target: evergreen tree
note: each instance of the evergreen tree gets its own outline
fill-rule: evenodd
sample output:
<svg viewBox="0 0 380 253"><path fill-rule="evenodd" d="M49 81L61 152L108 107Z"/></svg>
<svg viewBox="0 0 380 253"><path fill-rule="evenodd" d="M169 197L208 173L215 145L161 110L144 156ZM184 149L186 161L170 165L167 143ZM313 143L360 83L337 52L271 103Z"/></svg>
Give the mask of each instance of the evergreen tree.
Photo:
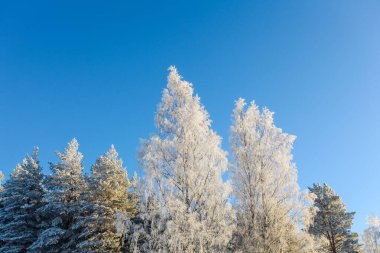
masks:
<svg viewBox="0 0 380 253"><path fill-rule="evenodd" d="M342 252L349 253L362 253L362 245L359 244L359 236L356 232L352 232L352 233L348 235L347 239L344 243L342 248Z"/></svg>
<svg viewBox="0 0 380 253"><path fill-rule="evenodd" d="M78 218L76 226L81 227L81 231L78 237L80 243L77 246L77 252L120 252L125 235L123 229L123 220L134 217L136 210L136 205L137 199L130 190L132 185L125 170L122 165L122 161L118 158L118 154L112 145L110 150L101 157L97 159L96 163L91 169L92 174L88 181L88 191L82 197L85 203L82 209L84 212L84 216ZM118 223L118 218L122 219Z"/></svg>
<svg viewBox="0 0 380 253"><path fill-rule="evenodd" d="M333 189L326 184L321 185L315 184L308 189L316 196L315 202L314 203L317 210L314 220L309 229L309 232L316 237L321 239L320 249L322 252L337 253L356 253L361 251L358 242L357 234L351 232L351 228L355 212L347 212L345 205L337 194L333 190Z"/></svg>
<svg viewBox="0 0 380 253"><path fill-rule="evenodd" d="M81 215L81 204L80 197L86 189L85 182L82 173L82 155L78 150L79 144L74 138L68 145L64 153L55 152L61 161L56 164L51 164L50 167L53 173L47 177L45 181L46 195L44 199L46 204L38 210L43 217L43 230L37 239L30 248L30 252L72 252L76 245L76 234L73 225L76 218Z"/></svg>
<svg viewBox="0 0 380 253"><path fill-rule="evenodd" d="M163 96L156 115L156 126L159 134L152 136L150 140L143 142L140 154L140 162L145 172L149 191L149 197L154 198L162 215L162 219L166 221L164 233L152 235L156 241L160 241L164 245L161 252L223 252L231 238L232 226L231 222L232 211L227 201L229 193L229 185L222 180L222 174L227 168L226 152L221 149L221 138L210 128L211 122L208 114L202 105L198 96L193 96L193 88L190 83L183 81L175 68L171 66L167 88L163 91Z"/></svg>
<svg viewBox="0 0 380 253"><path fill-rule="evenodd" d="M131 253L135 253L142 252L146 253L155 252L165 252L165 247L166 243L160 240L161 239L159 235L165 234L166 223L161 214L157 203L153 197L148 197L148 199L139 202L139 211L137 216L127 223L127 230L128 232L126 238L126 252Z"/></svg>
<svg viewBox="0 0 380 253"><path fill-rule="evenodd" d="M36 240L40 229L40 219L35 211L42 206L43 190L42 183L43 179L42 170L39 164L38 155L38 149L35 149L32 156L27 156L23 161L21 165L19 164L10 175L10 179L5 184L4 190L1 194L2 202L0 209L0 239L3 243L0 247L0 252L6 253L17 252L26 252L27 248Z"/></svg>
<svg viewBox="0 0 380 253"><path fill-rule="evenodd" d="M233 154L232 177L237 213L237 229L235 234L234 243L238 250L245 252L275 253L280 252L313 252L313 240L306 232L301 230L307 227L312 216L311 199L307 192L301 192L297 183L297 170L292 161L291 151L295 137L285 133L273 124L273 113L266 109L261 113L253 101L247 109L244 99L239 99L234 110L230 141Z"/></svg>
<svg viewBox="0 0 380 253"><path fill-rule="evenodd" d="M380 222L377 216L370 216L368 219L368 223L369 227L364 230L363 237L362 236L364 247L364 252L367 253L380 253Z"/></svg>

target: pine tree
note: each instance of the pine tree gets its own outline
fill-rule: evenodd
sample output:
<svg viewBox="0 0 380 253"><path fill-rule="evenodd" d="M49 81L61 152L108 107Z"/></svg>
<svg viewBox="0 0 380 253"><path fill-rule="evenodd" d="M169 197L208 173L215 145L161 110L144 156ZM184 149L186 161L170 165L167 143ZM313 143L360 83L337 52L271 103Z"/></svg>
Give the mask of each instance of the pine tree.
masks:
<svg viewBox="0 0 380 253"><path fill-rule="evenodd" d="M377 216L371 216L367 219L369 227L364 230L364 231L362 239L363 239L364 248L364 252L367 253L380 253L380 222Z"/></svg>
<svg viewBox="0 0 380 253"><path fill-rule="evenodd" d="M74 138L68 145L64 153L55 152L61 161L56 164L51 164L52 174L47 176L45 181L46 195L44 198L46 205L39 209L39 213L44 216L43 225L43 230L37 239L30 248L30 252L71 252L75 248L76 234L73 225L76 218L81 215L81 206L80 197L86 189L85 182L82 173L83 168L82 163L82 155L78 150L79 143Z"/></svg>
<svg viewBox="0 0 380 253"><path fill-rule="evenodd" d="M145 172L150 195L156 202L165 222L165 230L163 234L151 235L163 244L162 252L224 252L231 237L231 224L232 212L227 200L229 192L229 185L222 180L222 175L227 169L226 152L221 149L221 138L210 128L211 122L208 114L202 105L198 96L193 96L193 88L190 83L183 81L175 68L171 66L167 88L163 91L163 96L156 115L156 126L159 134L152 136L150 140L143 142L140 154L140 162Z"/></svg>
<svg viewBox="0 0 380 253"><path fill-rule="evenodd" d="M361 251L358 242L357 234L351 232L351 228L355 212L347 212L345 205L337 194L333 190L333 189L326 184L321 185L315 184L308 189L316 196L315 202L314 203L317 210L314 220L309 229L310 233L318 238L322 238L320 248L322 252L337 253L356 253Z"/></svg>
<svg viewBox="0 0 380 253"><path fill-rule="evenodd" d="M292 161L291 151L295 137L285 133L273 124L273 113L266 109L261 113L253 101L247 109L244 99L238 99L233 115L233 123L231 130L230 144L233 152L232 177L237 213L237 228L234 240L235 247L243 252L260 252L264 253L287 252L313 252L313 240L306 232L298 230L303 222L303 228L307 227L312 216L311 199L308 193L300 191L297 182L297 170Z"/></svg>
<svg viewBox="0 0 380 253"><path fill-rule="evenodd" d="M359 244L359 235L355 232L353 232L348 235L347 239L344 243L342 248L342 252L347 253L362 253L362 245Z"/></svg>
<svg viewBox="0 0 380 253"><path fill-rule="evenodd" d="M4 190L1 194L2 200L2 206L0 209L0 241L2 241L0 248L0 252L6 253L17 252L26 252L27 248L36 240L40 229L39 225L40 219L35 211L42 206L43 190L42 183L43 179L42 170L39 164L38 155L38 149L35 149L32 156L28 156L14 169L5 185Z"/></svg>
<svg viewBox="0 0 380 253"><path fill-rule="evenodd" d="M125 235L123 229L123 220L134 217L136 210L136 204L137 200L134 196L130 189L132 185L125 170L122 165L122 161L118 158L118 154L112 145L110 150L102 156L98 158L95 165L91 169L92 173L88 180L88 191L82 196L86 203L82 208L85 212L84 216L79 218L76 225L82 229L78 238L80 243L77 246L77 252L120 252ZM117 226L117 217L121 218L119 226Z"/></svg>

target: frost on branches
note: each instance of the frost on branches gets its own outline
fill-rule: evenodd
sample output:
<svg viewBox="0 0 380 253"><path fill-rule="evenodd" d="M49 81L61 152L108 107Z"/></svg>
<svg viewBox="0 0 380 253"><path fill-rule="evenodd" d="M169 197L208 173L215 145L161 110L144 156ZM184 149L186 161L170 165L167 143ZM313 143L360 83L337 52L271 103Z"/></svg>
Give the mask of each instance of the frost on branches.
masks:
<svg viewBox="0 0 380 253"><path fill-rule="evenodd" d="M297 170L292 161L291 151L295 137L285 133L273 124L273 113L266 109L261 112L253 102L247 108L244 99L238 99L233 114L233 124L231 128L230 144L233 152L232 175L237 214L237 229L234 241L237 248L244 252L272 253L279 252L313 252L313 240L305 231L312 216L312 199L307 192L301 192L297 183Z"/></svg>
<svg viewBox="0 0 380 253"><path fill-rule="evenodd" d="M307 191L301 191L297 181L297 169L293 161L292 150L295 137L284 132L274 125L272 112L267 109L261 111L253 102L248 106L242 98L237 101L233 113L230 140L232 162L228 166L227 155L221 148L221 138L212 130L210 117L193 90L192 84L183 80L175 68L171 66L168 82L155 116L156 134L141 143L138 161L146 177L138 181L136 174L130 180L114 146L97 159L89 174L83 174L82 155L78 150L79 143L73 138L63 153L57 152L58 163L50 164L51 175L43 176L36 151L16 167L5 184L1 185L4 176L0 171L0 252L55 253L107 252L114 253L224 253L357 253L361 252L357 234L351 231L354 213L348 211L339 196L328 186L316 184ZM380 225L377 217L369 217L369 227L363 232L364 253L379 253ZM227 166L231 168L227 175Z"/></svg>
<svg viewBox="0 0 380 253"><path fill-rule="evenodd" d="M22 163L17 166L10 175L10 179L7 181L1 194L0 215L0 252L6 253L17 252L26 252L27 248L35 241L39 233L40 227L40 218L35 211L42 206L43 189L42 184L43 176L41 168L39 165L38 154L38 149L35 149L32 155L25 158Z"/></svg>
<svg viewBox="0 0 380 253"><path fill-rule="evenodd" d="M367 253L380 253L380 222L377 216L371 216L367 219L369 227L365 229L363 234L362 239L364 246L364 252Z"/></svg>
<svg viewBox="0 0 380 253"><path fill-rule="evenodd" d="M47 191L44 198L46 205L39 209L39 213L43 216L43 230L37 239L30 248L30 252L71 252L75 247L77 234L72 226L74 224L75 218L81 214L81 207L80 196L86 189L82 171L82 155L78 150L79 144L74 138L68 145L64 153L56 152L61 162L50 166L53 173L46 178L45 187Z"/></svg>
<svg viewBox="0 0 380 253"><path fill-rule="evenodd" d="M149 252L167 252L166 243L162 239L161 235L165 232L166 225L156 201L151 195L143 201L139 202L138 210L138 214L128 222L126 227L127 233L125 242L125 246L126 252L130 253ZM144 186L140 184L138 190L143 196Z"/></svg>
<svg viewBox="0 0 380 253"><path fill-rule="evenodd" d="M140 154L140 163L144 169L149 190L148 198L153 198L162 217L165 221L165 231L161 234L151 235L164 246L162 252L224 252L230 240L233 227L232 223L233 213L227 201L230 186L222 180L222 175L227 169L226 152L221 149L221 139L211 128L211 121L208 114L202 105L198 96L194 96L192 84L182 80L176 69L171 66L167 87L164 91L163 96L156 115L156 126L159 134L153 136L147 141L143 142Z"/></svg>
<svg viewBox="0 0 380 253"><path fill-rule="evenodd" d="M122 162L119 158L114 146L111 146L110 150L96 160L95 165L91 167L91 177L88 178L88 191L82 197L85 203L82 208L83 216L77 219L76 226L80 228L77 247L77 252L120 252L122 247L122 241L126 233L123 229L123 221L134 216L136 212L136 198L130 190L132 186L126 171L123 167Z"/></svg>
<svg viewBox="0 0 380 253"><path fill-rule="evenodd" d="M333 190L333 189L326 184L321 185L315 184L308 189L316 196L315 203L315 207L318 209L313 222L309 228L309 232L318 238L321 239L319 247L322 252L343 253L360 253L361 251L358 241L358 234L351 232L351 228L355 212L347 212L346 208L340 197Z"/></svg>

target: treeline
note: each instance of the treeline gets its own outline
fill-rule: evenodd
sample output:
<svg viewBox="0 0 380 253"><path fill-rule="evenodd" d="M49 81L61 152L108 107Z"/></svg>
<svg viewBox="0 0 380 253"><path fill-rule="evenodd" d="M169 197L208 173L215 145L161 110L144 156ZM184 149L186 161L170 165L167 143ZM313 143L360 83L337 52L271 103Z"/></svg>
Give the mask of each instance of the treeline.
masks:
<svg viewBox="0 0 380 253"><path fill-rule="evenodd" d="M57 152L59 162L50 164L51 175L44 175L39 162L37 149L14 169L0 191L0 252L198 252L304 253L308 252L355 253L362 252L358 240L358 235L350 231L354 214L348 211L338 195L327 185L314 184L307 190L301 190L297 182L297 170L292 160L292 148L295 137L285 133L273 124L273 113L267 109L261 110L252 102L248 106L242 98L236 102L230 134L231 160L227 161L227 154L221 147L221 138L211 129L211 121L198 96L193 94L193 85L181 79L175 68L171 66L167 87L164 91L155 118L157 133L141 143L138 161L144 172L144 178L138 179L136 175L129 177L114 147L97 159L89 174L83 173L82 157L75 139L70 142L63 153ZM378 222L373 221L366 234L368 243L378 243Z"/></svg>

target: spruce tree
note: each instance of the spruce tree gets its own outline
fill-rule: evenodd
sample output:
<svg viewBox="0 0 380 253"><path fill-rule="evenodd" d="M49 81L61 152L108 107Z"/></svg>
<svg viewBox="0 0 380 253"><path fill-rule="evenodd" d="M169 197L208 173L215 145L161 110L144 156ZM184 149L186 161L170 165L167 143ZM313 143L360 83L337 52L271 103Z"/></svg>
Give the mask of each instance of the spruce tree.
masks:
<svg viewBox="0 0 380 253"><path fill-rule="evenodd" d="M84 213L83 217L79 217L75 225L81 228L78 237L78 243L76 248L76 252L118 252L122 249L125 234L123 221L134 216L136 212L136 199L130 189L132 185L129 179L126 171L123 167L122 162L119 158L114 146L111 146L110 150L96 160L96 164L91 169L91 175L88 179L88 191L82 195L85 204L83 206Z"/></svg>
<svg viewBox="0 0 380 253"><path fill-rule="evenodd" d="M44 199L46 204L38 210L43 217L43 230L37 239L30 248L30 252L72 252L76 245L76 234L73 225L76 218L81 215L81 204L80 197L86 189L82 173L82 155L78 150L79 143L74 138L68 145L64 153L56 152L60 160L57 164L51 164L50 168L53 174L47 176L45 181L46 195Z"/></svg>
<svg viewBox="0 0 380 253"><path fill-rule="evenodd" d="M314 184L313 187L308 187L311 193L315 194L315 200L314 205L318 209L313 222L309 228L309 233L320 239L321 242L319 246L322 252L331 253L356 253L360 252L360 246L358 243L358 238L356 233L351 232L351 228L355 212L348 212L345 205L338 194L333 191L333 189L326 184L321 185L319 184Z"/></svg>
<svg viewBox="0 0 380 253"><path fill-rule="evenodd" d="M0 252L6 253L17 252L26 252L27 248L35 241L39 233L40 227L40 218L36 212L42 205L42 200L44 191L42 185L43 177L42 170L39 164L38 155L38 149L35 149L32 155L25 158L22 163L18 165L11 174L9 179L4 186L4 190L1 194L2 201L0 209L0 241L2 241L0 248Z"/></svg>

